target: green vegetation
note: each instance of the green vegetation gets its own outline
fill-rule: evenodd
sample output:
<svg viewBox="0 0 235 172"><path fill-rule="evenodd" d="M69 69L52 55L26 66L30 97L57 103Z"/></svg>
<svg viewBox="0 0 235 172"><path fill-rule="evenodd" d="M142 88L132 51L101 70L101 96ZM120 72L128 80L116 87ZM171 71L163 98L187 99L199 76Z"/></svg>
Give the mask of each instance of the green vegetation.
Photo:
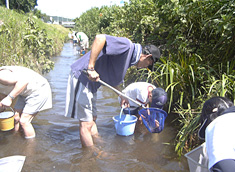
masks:
<svg viewBox="0 0 235 172"><path fill-rule="evenodd" d="M143 44L153 43L160 48L162 52L162 60L155 65L155 71L129 69L125 82L140 81L146 81L151 82L165 89L168 93L168 104L165 109L170 115L174 115L176 119L174 123L178 128L178 133L176 136L175 149L179 156L189 151L200 144L197 136L197 132L199 125L199 116L204 101L216 95L225 96L234 101L235 97L235 84L234 80L235 72L234 68L235 63L234 59L235 53L235 2L232 0L130 0L129 4L125 3L124 7L114 6L98 8L93 8L88 11L75 20L77 29L86 33L92 42L96 34L101 33L127 37L133 41Z"/></svg>
<svg viewBox="0 0 235 172"><path fill-rule="evenodd" d="M26 12L31 12L32 8L33 10L34 8L37 4L37 0L26 0L28 1L24 0L8 0L8 3L9 9L14 9L18 11L19 12L28 13ZM6 6L6 4L7 0L0 0L0 6Z"/></svg>
<svg viewBox="0 0 235 172"><path fill-rule="evenodd" d="M49 58L58 53L61 52L64 43L68 37L69 30L59 25L55 25L47 24L43 22L39 19L31 14L21 14L3 7L0 7L0 19L1 23L0 30L0 39L1 43L0 50L0 66L9 65L22 65L30 68L41 73L47 72L54 67L54 63Z"/></svg>

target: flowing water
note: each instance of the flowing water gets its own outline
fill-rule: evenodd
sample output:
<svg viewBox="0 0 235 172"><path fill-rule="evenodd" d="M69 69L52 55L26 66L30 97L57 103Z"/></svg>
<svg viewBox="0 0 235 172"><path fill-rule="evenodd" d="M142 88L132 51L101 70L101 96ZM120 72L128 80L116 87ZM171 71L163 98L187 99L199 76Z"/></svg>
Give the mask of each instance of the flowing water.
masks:
<svg viewBox="0 0 235 172"><path fill-rule="evenodd" d="M24 172L102 172L178 172L182 172L189 171L185 156L179 160L174 150L173 144L175 136L175 130L171 124L171 115L167 117L164 130L159 134L151 134L143 126L137 127L134 135L126 137L117 135L114 125L113 116L119 115L120 109L116 94L108 88L102 86L98 91L97 104L98 114L97 125L101 139L97 140L93 148L82 148L80 141L78 120L64 117L65 97L66 94L67 80L70 70L70 66L79 56L77 49L72 43L66 43L60 56L54 57L55 68L45 75L51 86L53 94L53 108L38 114L33 121L36 132L36 138L29 140L25 140L20 133L15 133L11 131L0 132L0 158L15 155L23 155L27 157L22 170Z"/></svg>

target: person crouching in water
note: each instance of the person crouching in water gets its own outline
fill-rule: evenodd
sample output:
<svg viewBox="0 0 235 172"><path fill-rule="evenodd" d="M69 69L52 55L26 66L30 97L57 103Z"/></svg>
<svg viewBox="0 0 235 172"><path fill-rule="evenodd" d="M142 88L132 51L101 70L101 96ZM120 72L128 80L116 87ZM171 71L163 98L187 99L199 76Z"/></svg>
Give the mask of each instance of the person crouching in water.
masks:
<svg viewBox="0 0 235 172"><path fill-rule="evenodd" d="M165 104L167 101L167 94L164 89L163 89L159 87L157 88L152 84L145 82L134 82L136 83L132 83L125 88L122 92L127 96L138 102L147 108L151 107L154 108L162 109ZM121 107L127 107L123 110L124 114L127 114L136 115L140 121L141 119L142 118L138 115L138 111L139 111L141 107L135 103L122 96L120 96L118 97ZM130 109L130 113L129 111Z"/></svg>

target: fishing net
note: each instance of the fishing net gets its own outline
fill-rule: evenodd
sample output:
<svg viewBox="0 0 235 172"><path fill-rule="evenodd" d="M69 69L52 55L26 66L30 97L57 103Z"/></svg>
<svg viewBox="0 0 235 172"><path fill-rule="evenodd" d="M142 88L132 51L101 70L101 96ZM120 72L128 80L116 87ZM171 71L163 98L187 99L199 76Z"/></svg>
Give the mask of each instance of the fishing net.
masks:
<svg viewBox="0 0 235 172"><path fill-rule="evenodd" d="M146 109L142 109L138 112L142 119L143 123L148 130L149 132L154 133L160 133L164 128L164 123L167 116L167 113L163 110L155 108L144 108Z"/></svg>

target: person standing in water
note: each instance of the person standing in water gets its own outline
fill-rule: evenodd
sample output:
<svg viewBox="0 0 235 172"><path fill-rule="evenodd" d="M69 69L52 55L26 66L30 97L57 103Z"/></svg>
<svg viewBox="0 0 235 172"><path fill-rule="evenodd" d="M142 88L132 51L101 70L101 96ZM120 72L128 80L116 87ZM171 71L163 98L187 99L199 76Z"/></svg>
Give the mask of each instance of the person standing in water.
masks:
<svg viewBox="0 0 235 172"><path fill-rule="evenodd" d="M51 90L50 86L48 82L44 77L32 70L25 67L17 66L2 66L0 69L0 91L2 99L0 102L0 111L4 111L6 108L12 106L13 100L17 98L14 108L15 114L14 113L15 125L14 130L19 132L20 125L22 128L26 139L34 138L36 136L34 128L31 122L38 112L48 109L52 107L52 97Z"/></svg>
<svg viewBox="0 0 235 172"><path fill-rule="evenodd" d="M94 144L93 138L98 136L98 130L96 125L97 111L96 107L97 91L101 85L98 81L100 79L112 86L116 88L123 82L127 69L132 66L136 66L138 68L146 68L153 65L160 57L160 52L158 48L154 45L150 45L143 47L139 44L132 43L129 39L122 37L118 37L107 35L102 34L96 36L94 42L93 42L91 51L90 51L71 65L71 71L68 82L66 104L65 116L69 117L76 118L80 121L80 139L83 146L93 146ZM81 71L86 70L88 74L88 76Z"/></svg>
<svg viewBox="0 0 235 172"><path fill-rule="evenodd" d="M89 47L89 40L87 35L83 32L78 32L75 34L78 40L78 42L81 47L80 54L84 55L86 52L87 54L87 50ZM85 53L83 54L83 50Z"/></svg>

